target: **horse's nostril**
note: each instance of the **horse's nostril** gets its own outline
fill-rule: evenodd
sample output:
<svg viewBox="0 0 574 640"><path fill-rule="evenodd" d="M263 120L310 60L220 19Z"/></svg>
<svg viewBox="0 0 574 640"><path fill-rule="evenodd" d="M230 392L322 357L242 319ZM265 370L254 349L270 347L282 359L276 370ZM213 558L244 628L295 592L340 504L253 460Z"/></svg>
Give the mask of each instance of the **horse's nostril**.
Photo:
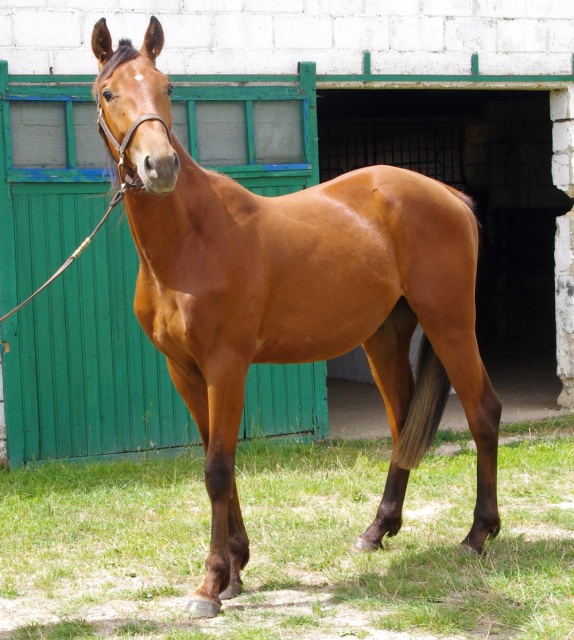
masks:
<svg viewBox="0 0 574 640"><path fill-rule="evenodd" d="M150 156L146 156L145 160L144 161L144 165L147 172L151 172L154 168L154 165L153 161Z"/></svg>
<svg viewBox="0 0 574 640"><path fill-rule="evenodd" d="M173 157L173 164L175 172L180 170L180 161L178 156L177 153L174 152Z"/></svg>

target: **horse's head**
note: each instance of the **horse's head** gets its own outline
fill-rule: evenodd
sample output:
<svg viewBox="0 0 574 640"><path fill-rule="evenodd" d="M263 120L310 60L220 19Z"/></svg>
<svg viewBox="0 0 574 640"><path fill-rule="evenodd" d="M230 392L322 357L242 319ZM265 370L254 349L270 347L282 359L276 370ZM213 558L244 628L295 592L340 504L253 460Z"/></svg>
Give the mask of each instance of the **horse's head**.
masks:
<svg viewBox="0 0 574 640"><path fill-rule="evenodd" d="M171 144L170 133L172 122L170 99L172 86L168 77L156 69L155 60L162 50L164 39L162 27L156 18L152 17L144 38L144 43L140 51L133 48L129 40L121 40L117 51L112 50L112 39L104 18L95 25L92 36L92 49L98 61L99 73L94 86L94 93L100 109L100 122L108 141L108 145L117 162L124 162L136 170L146 190L158 194L174 190L180 167L179 159Z"/></svg>

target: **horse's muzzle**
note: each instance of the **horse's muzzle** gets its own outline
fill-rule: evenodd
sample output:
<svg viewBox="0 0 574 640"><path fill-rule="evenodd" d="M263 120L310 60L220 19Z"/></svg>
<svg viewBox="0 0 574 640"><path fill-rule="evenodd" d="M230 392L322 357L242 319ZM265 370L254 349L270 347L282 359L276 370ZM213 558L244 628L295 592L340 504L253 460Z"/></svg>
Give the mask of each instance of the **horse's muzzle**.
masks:
<svg viewBox="0 0 574 640"><path fill-rule="evenodd" d="M157 194L170 193L175 187L180 169L180 162L177 153L170 148L170 151L162 154L152 154L140 157L137 162L137 172L144 186L149 192Z"/></svg>

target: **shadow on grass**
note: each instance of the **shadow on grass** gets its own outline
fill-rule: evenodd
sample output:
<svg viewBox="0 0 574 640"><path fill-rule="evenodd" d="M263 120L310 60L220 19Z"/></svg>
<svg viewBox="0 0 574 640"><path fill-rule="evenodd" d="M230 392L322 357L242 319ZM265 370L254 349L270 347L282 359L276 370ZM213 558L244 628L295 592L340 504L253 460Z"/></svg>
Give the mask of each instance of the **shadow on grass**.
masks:
<svg viewBox="0 0 574 640"><path fill-rule="evenodd" d="M385 573L362 570L349 579L333 585L334 601L338 604L352 605L364 611L377 612L378 626L387 630L402 631L418 627L428 632L453 633L479 633L486 628L503 630L505 637L511 637L528 629L535 629L541 625L541 611L546 612L552 625L552 605L562 598L573 600L570 577L574 563L574 550L571 539L548 539L528 542L524 537L505 534L500 539L490 542L484 556L463 553L459 546L434 546L423 551L410 550L404 551L391 560Z"/></svg>
<svg viewBox="0 0 574 640"><path fill-rule="evenodd" d="M416 629L421 632L441 634L479 634L480 638L498 631L498 637L512 638L528 631L536 631L531 637L544 638L566 638L568 627L554 626L574 623L574 605L572 601L571 573L574 566L574 549L570 538L554 538L532 541L520 536L505 534L490 544L484 556L463 554L458 545L432 545L425 549L407 548L377 552L388 554L386 566L377 572L369 569L370 555L354 557L354 566L342 580L319 586L307 585L296 579L270 581L224 605L222 617L228 616L226 623L256 624L262 614L279 619L287 614L313 612L320 606L320 616L336 624L338 608L348 618L355 608L358 617L367 618L371 627L396 632ZM210 629L214 621L197 621L177 615L171 622L142 619L109 619L94 623L74 621L43 625L29 625L12 632L0 634L0 638L10 640L69 640L99 637L113 630L114 637L128 637L140 634L158 637L176 632L184 633L187 640L207 638L202 629ZM566 602L570 610L559 609Z"/></svg>

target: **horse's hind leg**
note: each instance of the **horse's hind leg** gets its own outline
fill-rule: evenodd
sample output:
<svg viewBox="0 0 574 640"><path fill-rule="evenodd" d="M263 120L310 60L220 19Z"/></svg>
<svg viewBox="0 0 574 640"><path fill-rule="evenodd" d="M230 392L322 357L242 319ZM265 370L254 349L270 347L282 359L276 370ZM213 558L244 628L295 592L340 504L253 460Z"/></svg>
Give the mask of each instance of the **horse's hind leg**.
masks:
<svg viewBox="0 0 574 640"><path fill-rule="evenodd" d="M406 419L414 387L414 382L409 359L409 349L412 336L417 324L417 319L405 300L401 298L381 328L363 344L377 386L383 398L387 412L393 443L396 443ZM382 499L373 522L359 538L356 544L356 550L370 551L381 547L382 538L386 535L395 536L402 526L402 511L409 475L409 470L399 468L397 464L391 462Z"/></svg>
<svg viewBox="0 0 574 640"><path fill-rule="evenodd" d="M486 539L497 535L500 529L500 521L497 503L497 461L498 435L501 412L501 404L494 391L481 359L474 330L457 327L455 319L451 316L442 327L423 326L436 354L440 359L463 406L477 449L477 496L473 524L463 543L477 552L482 553Z"/></svg>
<svg viewBox="0 0 574 640"><path fill-rule="evenodd" d="M221 601L233 598L242 593L243 589L243 583L240 576L240 572L246 565L249 559L249 542L242 515L236 484L235 477L233 483L233 494L230 502L228 515L230 558L231 563L230 570L230 578L228 587L219 595Z"/></svg>

